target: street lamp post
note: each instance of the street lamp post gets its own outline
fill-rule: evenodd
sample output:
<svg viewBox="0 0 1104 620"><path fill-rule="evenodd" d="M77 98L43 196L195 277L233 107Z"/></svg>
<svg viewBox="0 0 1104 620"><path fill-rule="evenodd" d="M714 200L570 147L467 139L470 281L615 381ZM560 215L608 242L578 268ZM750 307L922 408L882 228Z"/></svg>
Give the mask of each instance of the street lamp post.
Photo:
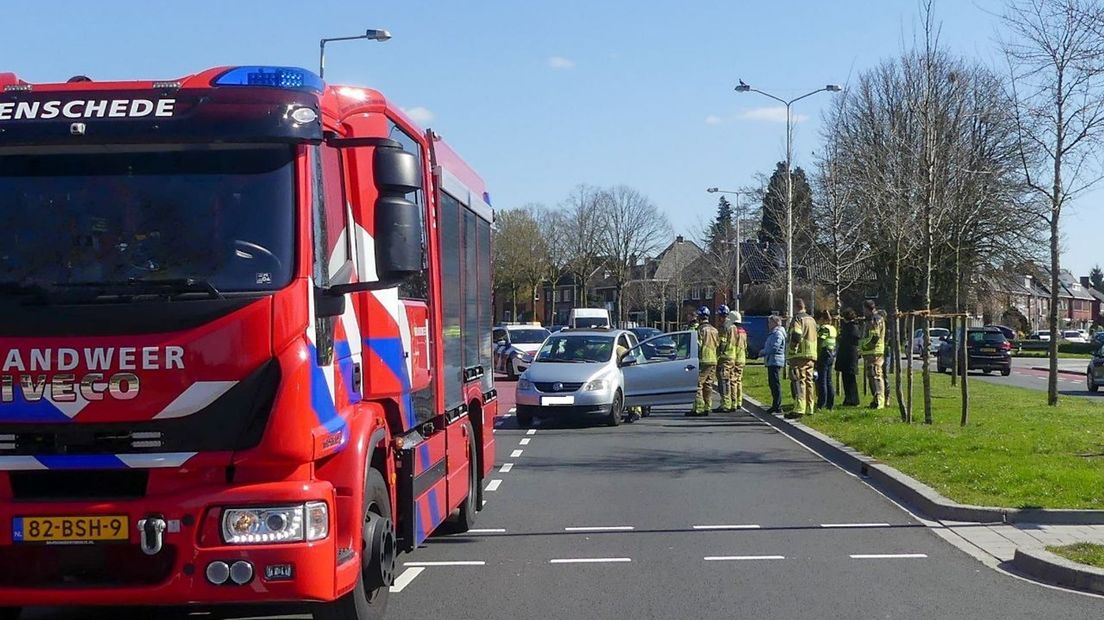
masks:
<svg viewBox="0 0 1104 620"><path fill-rule="evenodd" d="M742 236L741 223L742 209L740 199L741 195L752 195L752 192L737 190L722 190L717 187L711 187L706 190L709 193L731 194L736 197L736 251L736 276L734 300L735 311L740 311L741 296L742 292L741 284Z"/></svg>
<svg viewBox="0 0 1104 620"><path fill-rule="evenodd" d="M842 86L835 84L829 84L822 88L807 93L789 100L784 99L754 88L740 80L735 88L736 92L754 92L784 104L786 111L786 164L785 168L787 193L786 198L786 294L787 316L793 317L793 290L793 189L791 169L792 165L792 105L798 101L821 92L841 92Z"/></svg>
<svg viewBox="0 0 1104 620"><path fill-rule="evenodd" d="M324 38L320 40L320 50L319 77L324 78L325 62L325 47L328 42L354 40L362 39L383 42L388 40L392 37L388 30L368 29L365 34L345 37Z"/></svg>

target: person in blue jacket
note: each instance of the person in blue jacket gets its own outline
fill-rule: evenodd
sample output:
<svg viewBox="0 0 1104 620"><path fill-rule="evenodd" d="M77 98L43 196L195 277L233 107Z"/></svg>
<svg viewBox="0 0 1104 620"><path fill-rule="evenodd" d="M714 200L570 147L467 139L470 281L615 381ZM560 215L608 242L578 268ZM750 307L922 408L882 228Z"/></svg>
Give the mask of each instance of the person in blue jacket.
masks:
<svg viewBox="0 0 1104 620"><path fill-rule="evenodd" d="M768 318L768 333L761 352L768 374L768 382L772 397L772 403L768 413L782 414L781 372L785 364L786 344L786 333L783 327L781 317L773 315Z"/></svg>

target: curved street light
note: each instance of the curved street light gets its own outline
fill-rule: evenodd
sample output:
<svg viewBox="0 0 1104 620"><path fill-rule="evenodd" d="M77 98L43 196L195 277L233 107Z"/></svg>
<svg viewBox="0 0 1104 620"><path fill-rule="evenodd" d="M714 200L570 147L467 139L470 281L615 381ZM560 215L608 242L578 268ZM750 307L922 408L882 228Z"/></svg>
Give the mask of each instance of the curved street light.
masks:
<svg viewBox="0 0 1104 620"><path fill-rule="evenodd" d="M787 100L754 88L740 79L735 91L740 93L751 92L757 93L783 104L786 109L786 191L786 294L787 316L793 317L793 262L792 258L793 248L793 189L791 169L792 165L792 105L798 101L822 92L839 92L843 90L839 84L830 84L797 97Z"/></svg>
<svg viewBox="0 0 1104 620"><path fill-rule="evenodd" d="M744 190L723 190L716 187L710 187L705 190L709 193L714 193L727 194L736 196L736 251L736 277L734 299L735 310L740 312L742 292L741 283L742 237L742 224L741 220L742 208L740 201L740 197L744 195L751 195L755 193Z"/></svg>
<svg viewBox="0 0 1104 620"><path fill-rule="evenodd" d="M360 39L384 42L391 39L392 36L389 31L380 29L369 29L362 35L343 37L324 38L320 40L320 50L319 77L324 79L325 61L325 49L326 43L336 41L358 40Z"/></svg>

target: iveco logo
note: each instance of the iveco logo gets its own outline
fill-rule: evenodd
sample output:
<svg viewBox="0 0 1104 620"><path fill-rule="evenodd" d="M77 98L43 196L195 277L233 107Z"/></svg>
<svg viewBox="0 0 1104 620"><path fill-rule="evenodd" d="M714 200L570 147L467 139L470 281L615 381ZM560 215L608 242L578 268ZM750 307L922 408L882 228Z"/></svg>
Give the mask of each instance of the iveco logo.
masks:
<svg viewBox="0 0 1104 620"><path fill-rule="evenodd" d="M563 388L563 384L559 382L557 382L552 384L552 390L557 392L562 390Z"/></svg>

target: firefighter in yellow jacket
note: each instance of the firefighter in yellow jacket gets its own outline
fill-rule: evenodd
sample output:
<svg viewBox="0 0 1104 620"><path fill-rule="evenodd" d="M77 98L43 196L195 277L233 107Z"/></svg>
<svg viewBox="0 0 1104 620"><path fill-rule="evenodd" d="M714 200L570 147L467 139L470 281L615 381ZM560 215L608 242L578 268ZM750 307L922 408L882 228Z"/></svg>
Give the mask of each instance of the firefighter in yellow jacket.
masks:
<svg viewBox="0 0 1104 620"><path fill-rule="evenodd" d="M741 326L742 318L739 311L730 312L728 306L722 305L717 308L718 318L723 320L720 330L720 349L718 355L718 366L722 383L721 391L722 401L721 405L716 411L734 412L742 408L742 371L746 363L747 347L747 335Z"/></svg>
<svg viewBox="0 0 1104 620"><path fill-rule="evenodd" d="M814 319L806 313L804 300L798 297L795 301L795 315L791 321L788 332L787 359L790 369L791 380L794 386L795 403L793 411L784 417L793 419L815 413L816 389L814 372L817 355L818 328Z"/></svg>
<svg viewBox="0 0 1104 620"><path fill-rule="evenodd" d="M864 361L865 370L870 380L873 396L873 400L869 407L873 409L884 409L886 397L884 373L885 349L885 335L886 331L885 320L877 310L874 300L865 300L863 309L866 319L863 330L863 335L860 341L860 351Z"/></svg>
<svg viewBox="0 0 1104 620"><path fill-rule="evenodd" d="M698 317L700 325L698 329L699 359L699 368L698 387L694 407L687 415L698 416L706 416L710 414L713 384L715 378L718 359L719 331L709 323L710 310L705 306L701 306L698 310Z"/></svg>

